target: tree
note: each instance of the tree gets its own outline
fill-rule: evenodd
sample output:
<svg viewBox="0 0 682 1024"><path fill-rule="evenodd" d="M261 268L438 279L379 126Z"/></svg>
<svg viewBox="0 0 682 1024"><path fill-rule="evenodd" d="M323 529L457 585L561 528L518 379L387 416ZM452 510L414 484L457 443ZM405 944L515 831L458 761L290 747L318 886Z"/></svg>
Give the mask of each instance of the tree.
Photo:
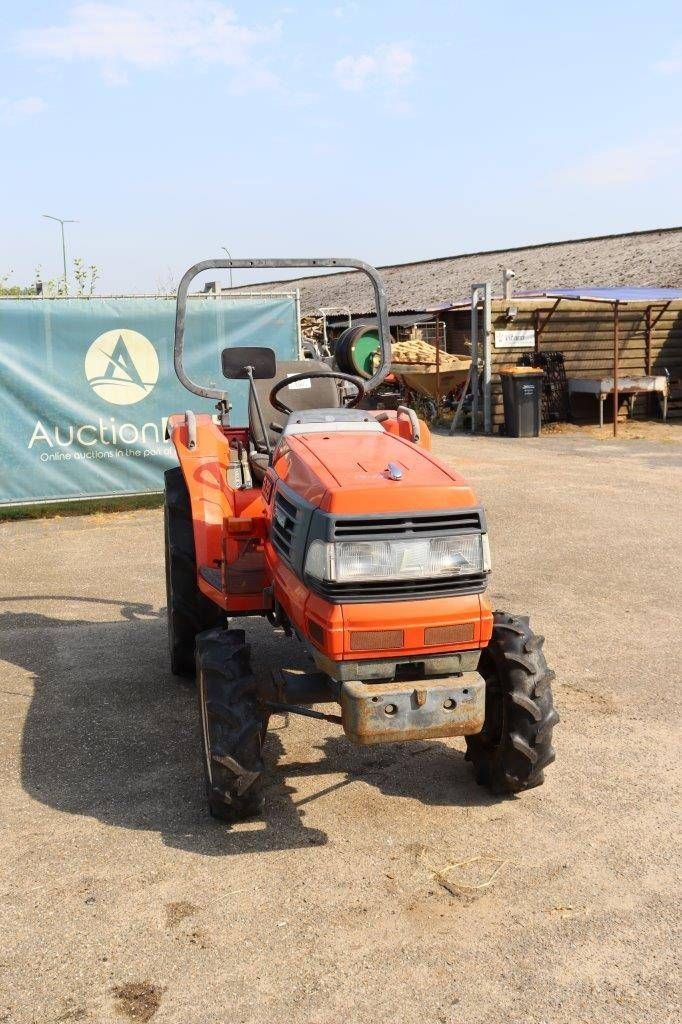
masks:
<svg viewBox="0 0 682 1024"><path fill-rule="evenodd" d="M0 296L15 297L43 295L48 298L68 295L68 283L61 278L42 281L41 266L37 266L35 276L35 283L27 286L13 285L8 284L13 272L12 269L4 275L0 273ZM100 269L93 264L86 268L83 258L76 257L73 261L74 268L73 273L76 283L76 297L90 296L94 294L96 282L100 276Z"/></svg>
<svg viewBox="0 0 682 1024"><path fill-rule="evenodd" d="M87 295L92 296L94 292L95 284L99 276L99 269L95 264L91 265L86 269L83 259L77 256L73 261L74 265L74 277L76 281L77 292L75 293L80 297Z"/></svg>
<svg viewBox="0 0 682 1024"><path fill-rule="evenodd" d="M0 274L0 296L15 297L37 295L37 289L35 284L27 286L13 285L8 284L13 272L11 269L10 271L4 274Z"/></svg>

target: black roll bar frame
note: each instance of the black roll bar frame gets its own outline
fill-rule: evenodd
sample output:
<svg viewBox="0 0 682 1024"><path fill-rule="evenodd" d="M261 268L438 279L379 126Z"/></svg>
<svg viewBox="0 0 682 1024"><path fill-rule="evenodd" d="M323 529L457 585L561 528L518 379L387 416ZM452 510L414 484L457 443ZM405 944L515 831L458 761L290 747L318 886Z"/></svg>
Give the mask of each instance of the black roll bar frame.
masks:
<svg viewBox="0 0 682 1024"><path fill-rule="evenodd" d="M178 287L174 339L174 367L179 380L189 391L204 398L213 398L222 403L227 403L228 391L203 387L192 380L185 371L183 361L185 326L188 290L193 279L204 271L216 269L237 269L334 268L348 268L363 272L370 280L374 290L381 356L381 362L376 372L364 385L367 392L377 387L389 371L391 362L391 342L386 295L383 280L376 269L363 261L349 258L321 258L303 259L273 258L269 259L226 259L204 260L190 267L183 276Z"/></svg>

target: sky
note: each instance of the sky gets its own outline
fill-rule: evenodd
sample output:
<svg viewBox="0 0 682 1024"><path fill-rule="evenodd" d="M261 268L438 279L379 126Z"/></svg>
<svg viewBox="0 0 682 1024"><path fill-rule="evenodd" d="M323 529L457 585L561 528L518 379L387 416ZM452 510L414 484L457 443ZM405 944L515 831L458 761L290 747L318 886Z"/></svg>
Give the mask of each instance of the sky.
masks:
<svg viewBox="0 0 682 1024"><path fill-rule="evenodd" d="M31 283L38 265L45 280L61 274L59 228L44 213L79 221L67 226L69 254L101 267L100 292L154 292L172 287L190 264L229 249L234 257L350 256L384 264L547 241L682 224L682 8L679 1L539 3L326 0L284 3L207 0L110 0L79 2L0 0L0 276L18 284Z"/></svg>

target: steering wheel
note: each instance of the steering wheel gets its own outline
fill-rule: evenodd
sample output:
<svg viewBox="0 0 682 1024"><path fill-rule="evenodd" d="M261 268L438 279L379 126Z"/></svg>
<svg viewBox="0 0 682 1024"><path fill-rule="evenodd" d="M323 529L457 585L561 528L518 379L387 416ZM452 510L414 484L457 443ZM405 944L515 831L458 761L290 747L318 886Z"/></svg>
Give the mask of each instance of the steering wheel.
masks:
<svg viewBox="0 0 682 1024"><path fill-rule="evenodd" d="M311 371L292 375L281 380L271 389L269 396L270 403L275 409L289 416L294 411L282 403L277 397L280 390L292 384L305 379L336 379L350 382L356 387L357 393L346 405L350 408L356 407L361 400L365 397L366 389L362 380L349 374L333 371Z"/></svg>

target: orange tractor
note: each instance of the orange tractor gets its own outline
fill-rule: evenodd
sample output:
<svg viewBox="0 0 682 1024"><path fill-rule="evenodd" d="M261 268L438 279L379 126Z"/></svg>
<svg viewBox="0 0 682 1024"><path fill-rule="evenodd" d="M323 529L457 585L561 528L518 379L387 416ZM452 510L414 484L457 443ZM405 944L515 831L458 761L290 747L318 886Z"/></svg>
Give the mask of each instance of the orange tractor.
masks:
<svg viewBox="0 0 682 1024"><path fill-rule="evenodd" d="M455 470L431 454L429 428L404 406L393 412L359 409L361 399L381 382L390 367L390 337L384 287L376 270L357 260L211 260L195 265L185 275L178 290L174 358L178 378L192 393L217 400L217 416L190 412L169 417L169 430L180 464L166 473L165 526L168 629L172 672L197 678L208 803L212 815L232 822L253 815L262 807L262 750L271 713L288 712L338 723L355 744L368 744L463 735L478 782L498 794L510 794L541 785L544 768L553 761L552 732L557 720L541 638L530 630L528 618L492 610L486 591L491 562L484 514L470 486ZM343 267L364 271L374 287L382 359L374 376L364 381L310 360L277 363L272 349L236 347L221 352L224 377L249 381L249 424L231 427L227 391L201 387L187 376L183 363L187 294L191 279L210 268ZM259 615L302 642L313 663L308 673L276 666L267 682L253 674L243 629L227 628L227 620ZM340 704L340 714L326 714L313 706L332 703ZM356 390L348 400L348 381Z"/></svg>

